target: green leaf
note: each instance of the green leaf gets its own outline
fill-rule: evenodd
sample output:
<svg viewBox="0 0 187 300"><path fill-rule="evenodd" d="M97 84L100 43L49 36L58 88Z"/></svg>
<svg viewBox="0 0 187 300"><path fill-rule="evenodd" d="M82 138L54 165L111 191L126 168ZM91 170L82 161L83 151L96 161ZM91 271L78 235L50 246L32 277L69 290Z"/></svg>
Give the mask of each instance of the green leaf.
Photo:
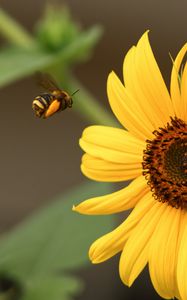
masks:
<svg viewBox="0 0 187 300"><path fill-rule="evenodd" d="M48 299L53 300L67 300L71 299L71 296L78 293L82 290L82 283L76 279L72 277L60 277L56 278L52 277L53 278L45 278L41 280L41 279L31 284L27 289L21 300L40 300L44 299L44 300Z"/></svg>
<svg viewBox="0 0 187 300"><path fill-rule="evenodd" d="M58 64L61 68L69 66L77 62L85 60L90 56L91 52L101 33L101 29L97 26L89 30L80 34L70 43L65 47L59 51L53 53L44 51L39 47L34 47L29 50L26 50L22 48L11 47L2 49L0 52L0 87L7 85L16 80L32 74L36 71L48 68L53 67Z"/></svg>
<svg viewBox="0 0 187 300"><path fill-rule="evenodd" d="M111 216L85 216L72 212L72 205L90 197L106 194L111 192L111 186L107 184L90 183L78 188L71 193L60 197L47 207L34 215L24 222L16 229L2 239L0 245L0 273L13 278L26 287L26 291L30 291L30 286L34 286L37 281L42 283L44 279L48 281L51 277L54 281L57 274L63 274L62 281L67 272L74 271L81 266L89 262L87 253L90 245L94 240L103 234L111 230L115 219ZM46 300L55 300L52 298L45 298ZM51 285L48 289L53 289Z"/></svg>
<svg viewBox="0 0 187 300"><path fill-rule="evenodd" d="M0 55L0 85L1 87L6 85L24 76L26 76L31 74L35 71L42 68L52 62L53 58L51 55L43 53L41 51L34 49L31 50L33 51L25 51L24 49L20 48L15 48L11 47L13 48L8 48L1 50Z"/></svg>

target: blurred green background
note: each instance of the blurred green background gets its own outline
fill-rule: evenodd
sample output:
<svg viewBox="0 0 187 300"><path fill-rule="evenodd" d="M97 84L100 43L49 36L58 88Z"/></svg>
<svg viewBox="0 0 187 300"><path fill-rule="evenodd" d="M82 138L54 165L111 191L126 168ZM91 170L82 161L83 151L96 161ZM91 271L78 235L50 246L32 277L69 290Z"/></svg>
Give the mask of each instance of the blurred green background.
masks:
<svg viewBox="0 0 187 300"><path fill-rule="evenodd" d="M26 77L0 89L1 108L0 113L0 135L1 139L0 158L0 179L0 230L2 234L37 210L46 206L55 198L87 181L80 172L80 162L82 153L78 145L78 140L84 128L93 123L85 119L72 109L47 120L42 120L35 117L31 108L32 101L41 91L37 85L34 76ZM171 62L168 52L174 57L179 49L186 41L187 34L186 27L186 15L187 5L186 1L168 0L163 1L133 0L89 1L83 0L50 1L51 4L65 4L69 7L74 20L81 24L82 29L86 29L98 23L104 30L104 34L93 52L93 56L84 63L77 64L74 68L74 74L80 81L109 112L109 107L106 94L106 81L108 74L113 68L122 77L122 63L125 54L131 46L135 44L145 30L150 29L150 40L156 57L168 86L171 67ZM90 265L86 268L79 268L76 272L85 284L85 288L73 299L136 299L140 297L146 299L159 299L152 287L146 272L143 273L130 290L121 284L118 273L118 258L114 258L101 265ZM35 25L42 15L46 5L49 1L40 0L24 1L1 0L0 6L32 34ZM2 47L6 44L5 39L1 38ZM81 201L80 197L73 202ZM124 185L116 185L115 189ZM89 226L86 232L89 236ZM81 97L81 90L77 97Z"/></svg>

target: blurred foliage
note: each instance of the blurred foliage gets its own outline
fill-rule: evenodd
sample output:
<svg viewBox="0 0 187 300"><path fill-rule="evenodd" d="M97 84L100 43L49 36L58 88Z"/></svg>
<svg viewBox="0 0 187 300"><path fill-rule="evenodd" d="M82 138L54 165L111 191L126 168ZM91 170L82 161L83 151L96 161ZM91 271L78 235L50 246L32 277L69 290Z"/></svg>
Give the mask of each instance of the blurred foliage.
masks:
<svg viewBox="0 0 187 300"><path fill-rule="evenodd" d="M18 292L22 295L19 299L24 300L34 300L38 299L53 300L60 300L69 299L71 295L78 292L82 286L77 278L73 274L74 271L88 262L87 252L90 245L96 238L110 230L114 224L114 218L111 216L97 217L83 216L72 212L72 205L84 199L82 198L87 198L112 192L110 184L88 183L83 186L78 187L72 192L62 196L55 200L50 205L34 215L20 225L1 240L0 245L0 283L3 278L7 278L12 280L12 287L19 286Z"/></svg>
<svg viewBox="0 0 187 300"><path fill-rule="evenodd" d="M62 71L65 69L69 69L75 63L84 61L89 58L96 43L100 37L102 32L100 26L95 26L92 28L82 32L77 24L71 20L70 15L67 9L48 7L44 15L43 19L41 19L36 27L36 31L33 37L33 43L29 43L29 47L24 47L23 40L23 34L19 25L17 29L15 23L12 24L13 28L9 29L13 31L12 34L16 31L14 38L17 37L16 41L12 39L8 40L12 43L0 50L0 87L4 86L18 79L22 78L26 75L30 75L39 70L54 68L56 66ZM1 19L2 16L4 23L6 20L6 14L1 11L0 14L0 26L2 22ZM9 16L7 21L9 22ZM0 30L2 32L3 27ZM4 33L5 36L6 31ZM7 36L9 38L8 33Z"/></svg>
<svg viewBox="0 0 187 300"><path fill-rule="evenodd" d="M73 21L71 17L70 13L67 7L63 7L63 16L61 9L56 9L55 10L53 6L47 6L43 19L39 22L36 28L36 34L38 38L38 43L40 43L46 50L53 51L57 51L61 49L72 42L78 36L82 33L81 32L79 25L74 22Z"/></svg>
<svg viewBox="0 0 187 300"><path fill-rule="evenodd" d="M96 25L89 29L81 30L80 26L72 19L67 7L58 7L48 6L43 16L35 27L33 37L28 33L17 23L4 12L0 8L0 33L7 39L8 45L0 50L0 87L3 87L17 80L36 73L38 71L44 71L53 74L60 84L63 78L62 87L70 86L72 92L80 88L81 84L76 80L77 85L74 86L75 81L71 72L72 67L76 64L90 59L95 46L102 34L102 30L100 26ZM80 94L83 90L83 98L86 93L86 101L81 101L75 108L82 116L90 122L104 125L119 126L111 114L104 109L93 97L89 97L89 94L82 85Z"/></svg>
<svg viewBox="0 0 187 300"><path fill-rule="evenodd" d="M89 246L97 237L110 230L113 224L113 217L83 217L71 211L72 204L87 198L111 192L110 184L101 184L91 183L74 190L71 194L64 195L20 225L0 240L0 300L69 300L81 290L82 284L78 278L73 275L76 270L88 262L87 253ZM101 28L97 26L83 31L78 24L73 21L67 9L55 8L49 6L44 14L43 18L39 21L33 36L1 9L0 10L0 33L7 39L7 45L0 50L0 87L7 85L16 80L32 74L39 70L46 70L54 75L59 83L65 77L66 85L74 91L81 86L83 101L77 101L80 114L89 120L101 124L116 125L116 123L106 110L96 103L94 98L85 89L72 75L71 70L72 66L78 62L82 62L91 57L93 49L101 34Z"/></svg>
<svg viewBox="0 0 187 300"><path fill-rule="evenodd" d="M7 85L16 80L32 74L39 70L46 69L52 67L54 68L56 64L61 71L65 68L78 61L85 60L90 52L93 45L98 38L99 33L99 29L95 27L87 32L80 34L79 38L75 39L69 44L63 47L60 51L53 53L44 50L40 47L34 47L29 50L13 46L5 48L0 51L0 87Z"/></svg>

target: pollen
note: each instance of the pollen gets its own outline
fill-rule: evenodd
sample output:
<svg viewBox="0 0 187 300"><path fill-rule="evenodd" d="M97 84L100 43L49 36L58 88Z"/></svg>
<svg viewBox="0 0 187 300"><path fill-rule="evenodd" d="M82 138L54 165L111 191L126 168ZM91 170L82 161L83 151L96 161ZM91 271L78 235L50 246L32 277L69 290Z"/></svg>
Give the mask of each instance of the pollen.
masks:
<svg viewBox="0 0 187 300"><path fill-rule="evenodd" d="M176 118L172 118L165 128L159 128L159 130L155 130L153 133L156 137L152 140L146 140L147 144L146 148L143 152L143 174L147 180L147 184L149 185L155 199L162 202L166 202L173 207L178 208L187 208L187 124L180 119L175 117Z"/></svg>

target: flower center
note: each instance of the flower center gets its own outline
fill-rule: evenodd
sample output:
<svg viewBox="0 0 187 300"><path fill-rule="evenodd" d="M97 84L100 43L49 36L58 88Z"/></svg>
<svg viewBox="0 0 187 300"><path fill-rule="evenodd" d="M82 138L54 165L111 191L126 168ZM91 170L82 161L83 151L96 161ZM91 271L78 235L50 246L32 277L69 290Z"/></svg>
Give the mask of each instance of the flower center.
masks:
<svg viewBox="0 0 187 300"><path fill-rule="evenodd" d="M159 128L159 130L155 130L153 133L156 137L152 140L147 140L147 146L144 151L142 167L143 165L143 174L146 178L155 199L162 202L166 202L170 205L177 208L183 208L187 207L187 137L187 124L180 119L176 118L171 118L171 122L166 124L168 125L164 128Z"/></svg>

